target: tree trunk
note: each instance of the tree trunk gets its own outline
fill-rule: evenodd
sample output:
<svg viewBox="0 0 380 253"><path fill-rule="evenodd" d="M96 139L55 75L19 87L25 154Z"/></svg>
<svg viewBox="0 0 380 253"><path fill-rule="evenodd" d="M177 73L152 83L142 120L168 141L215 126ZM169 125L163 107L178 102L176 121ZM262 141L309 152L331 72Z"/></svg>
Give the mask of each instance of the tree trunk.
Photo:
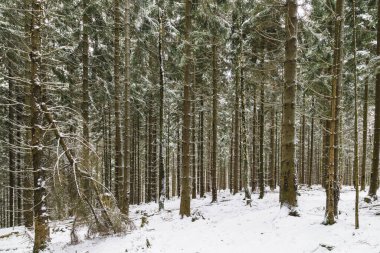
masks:
<svg viewBox="0 0 380 253"><path fill-rule="evenodd" d="M314 148L314 111L315 101L313 98L312 108L313 112L312 113L311 125L310 140L310 147L309 166L309 174L308 183L308 187L311 187L313 182L312 183L313 176L313 172Z"/></svg>
<svg viewBox="0 0 380 253"><path fill-rule="evenodd" d="M174 177L172 176L174 175L169 172L171 172L170 167L170 115L168 115L167 120L167 130L166 151L166 155L165 160L166 158L166 165L165 163L166 168L165 175L165 181L164 179L166 186L165 185L166 192L166 198L169 199L170 199L170 178Z"/></svg>
<svg viewBox="0 0 380 253"><path fill-rule="evenodd" d="M190 180L190 115L190 84L191 44L190 40L191 26L191 12L192 0L184 0L185 8L185 30L184 41L185 45L184 50L185 57L184 78L184 91L183 114L183 118L182 139L183 143L182 154L182 169L182 187L180 207L180 216L190 216L190 187L191 189Z"/></svg>
<svg viewBox="0 0 380 253"><path fill-rule="evenodd" d="M260 155L259 157L260 161L260 165L258 175L260 193L259 194L259 199L262 199L264 196L265 185L264 178L264 120L265 110L264 106L265 102L265 95L264 84L262 84L261 87L260 104L261 102L259 117L260 115L260 149L259 151Z"/></svg>
<svg viewBox="0 0 380 253"><path fill-rule="evenodd" d="M130 170L131 170L129 158L130 156L130 149L129 145L130 137L130 129L129 123L130 119L129 104L129 97L130 75L130 0L125 0L125 19L124 23L125 33L125 46L124 50L125 54L125 65L124 74L125 78L124 83L124 141L124 164L123 183L123 187L122 206L121 210L125 215L129 215L130 190ZM136 130L139 132L139 129Z"/></svg>
<svg viewBox="0 0 380 253"><path fill-rule="evenodd" d="M324 140L323 151L323 164L322 183L322 185L325 189L327 185L327 178L329 163L329 159L330 133L330 120L325 120Z"/></svg>
<svg viewBox="0 0 380 253"><path fill-rule="evenodd" d="M366 182L366 170L367 150L367 137L368 131L367 133L368 125L368 78L365 79L364 88L364 92L363 119L363 135L362 133L363 139L362 155L361 174L361 189L359 190L363 191L365 190Z"/></svg>
<svg viewBox="0 0 380 253"><path fill-rule="evenodd" d="M373 138L374 138L373 145L372 167L371 171L370 186L368 195L373 198L377 198L377 190L379 186L379 157L380 135L380 73L376 73L376 78L375 111L374 133ZM377 27L377 56L380 56L380 19L379 17ZM378 1L378 12L377 14L380 18L380 4Z"/></svg>
<svg viewBox="0 0 380 253"><path fill-rule="evenodd" d="M22 150L21 143L23 143L22 132L22 125L23 121L22 117L23 111L23 102L22 87L16 87L16 98L17 102L16 111L16 122L17 126L16 129L16 143L18 143L16 150L16 184L17 206L16 221L18 226L22 226L22 218L23 210L22 206L23 192L22 187L23 185L22 180L23 182L22 157Z"/></svg>
<svg viewBox="0 0 380 253"><path fill-rule="evenodd" d="M286 206L291 210L297 206L297 190L295 170L295 112L297 72L296 66L297 52L297 0L287 0L286 29L285 55L284 74L285 84L284 84L283 107L282 134L282 145L281 152L282 156L281 163L280 202L282 206Z"/></svg>
<svg viewBox="0 0 380 253"><path fill-rule="evenodd" d="M244 190L245 198L247 204L250 204L251 198L251 193L249 187L248 163L249 160L248 153L247 128L246 125L246 114L245 110L246 105L245 90L244 69L243 70L242 58L239 63L240 65L240 72L241 72L240 76L241 92L240 91L241 99L241 127L242 131L241 136L242 164L242 185Z"/></svg>
<svg viewBox="0 0 380 253"><path fill-rule="evenodd" d="M274 180L274 184L275 188L277 188L278 182L278 176L277 176L279 172L279 164L278 160L279 154L278 150L279 148L278 131L278 113L276 110L275 117L275 158L275 163Z"/></svg>
<svg viewBox="0 0 380 253"><path fill-rule="evenodd" d="M31 41L30 62L31 72L31 117L32 137L31 142L34 185L34 222L35 234L33 252L37 253L46 248L49 236L48 217L46 202L47 193L46 184L46 172L43 166L42 161L44 152L43 143L43 112L41 108L43 101L41 77L41 27L44 1L40 0L32 0L32 10L31 31L30 35Z"/></svg>
<svg viewBox="0 0 380 253"><path fill-rule="evenodd" d="M130 147L129 153L127 158L131 168L129 178L130 176L129 188L130 200L130 204L135 204L136 196L136 184L135 179L137 175L136 174L136 137L137 133L136 128L136 124L135 119L138 113L131 112L132 117L131 128L132 132L131 130L132 135L129 137L131 137L128 141L128 145L129 143ZM125 199L124 198L125 196L123 191L122 207L122 209L126 207L123 206L125 203L124 204ZM123 213L126 210L122 210ZM126 157L124 157L125 161ZM125 139L125 134L124 137ZM125 146L125 141L124 144ZM123 187L125 186L124 184Z"/></svg>
<svg viewBox="0 0 380 253"><path fill-rule="evenodd" d="M23 205L24 217L24 224L26 228L33 228L33 190L32 175L30 172L32 165L32 157L31 148L28 147L25 153L24 158L24 162L23 183L24 191L23 189L24 195ZM24 137L26 142L30 141L32 137L31 132L31 117L29 108L31 107L31 85L25 85L24 90L25 96L24 94L25 111L23 119L24 124L27 128L25 132L26 132ZM30 79L30 71L31 67L28 61L28 65L26 73L28 79ZM30 20L26 20L26 27L28 27L27 33L29 33ZM25 6L26 9L29 9L29 0L27 0Z"/></svg>
<svg viewBox="0 0 380 253"><path fill-rule="evenodd" d="M151 180L152 168L152 118L151 114L152 114L150 106L149 105L147 120L147 126L146 130L147 140L146 161L146 172L147 170L146 177L146 202L148 202L152 201L152 194L151 196L152 190L152 184Z"/></svg>
<svg viewBox="0 0 380 253"><path fill-rule="evenodd" d="M229 173L229 177L228 186L231 194L233 191L233 185L234 163L234 126L235 116L232 111L231 115L232 115L231 125L230 138L230 156Z"/></svg>
<svg viewBox="0 0 380 253"><path fill-rule="evenodd" d="M354 100L355 113L354 134L354 172L355 192L355 229L359 229L359 176L358 178L359 172L359 168L358 145L358 117L357 94L357 40L356 35L357 37L356 24L356 2L357 1L353 0L353 7L352 5L353 13L353 41L354 53L353 51L354 57L354 95L355 99Z"/></svg>
<svg viewBox="0 0 380 253"><path fill-rule="evenodd" d="M252 192L256 191L257 185L257 168L256 151L257 133L256 135L257 123L257 101L256 86L254 86L254 92L253 90L254 95L253 114L252 136L252 163L251 180Z"/></svg>
<svg viewBox="0 0 380 253"><path fill-rule="evenodd" d="M155 201L155 203L158 199L157 200L158 194L157 196L158 191L157 178L157 131L157 118L154 114L154 112L152 112L151 121L151 150L151 155L150 153L151 159L151 169L150 173L151 193L151 197L150 201Z"/></svg>
<svg viewBox="0 0 380 253"><path fill-rule="evenodd" d="M196 83L195 78L195 62L193 65L193 84L191 88L191 118L191 162L192 180L191 178L192 186L192 199L196 199L197 188L196 167L196 124L195 109L196 105L195 96L195 87Z"/></svg>
<svg viewBox="0 0 380 253"><path fill-rule="evenodd" d="M331 108L330 135L329 138L329 149L328 168L326 190L327 197L325 222L327 225L331 225L335 223L334 217L337 206L337 197L338 185L336 179L336 170L335 163L337 162L335 153L339 151L335 148L336 142L337 128L339 127L337 123L337 94L340 81L341 83L342 61L341 51L342 52L341 44L343 28L343 10L344 0L337 0L336 5L335 41L334 53L333 76L332 85Z"/></svg>
<svg viewBox="0 0 380 253"><path fill-rule="evenodd" d="M270 171L269 182L270 189L273 191L274 190L276 186L275 185L275 145L275 107L274 103L275 103L274 89L272 93L272 101L273 105L271 109L271 119L270 138L270 144L271 152L269 164Z"/></svg>
<svg viewBox="0 0 380 253"><path fill-rule="evenodd" d="M239 71L237 67L235 67L235 97L234 112L235 116L234 121L234 167L233 184L234 188L233 193L234 194L238 193L239 189L239 163L240 159L239 154L239 106L239 76Z"/></svg>
<svg viewBox="0 0 380 253"><path fill-rule="evenodd" d="M121 141L120 113L120 50L120 0L114 0L114 99L115 117L114 121L115 129L115 197L117 201L119 207L121 207L121 197L122 175L122 164Z"/></svg>
<svg viewBox="0 0 380 253"><path fill-rule="evenodd" d="M15 180L16 160L15 153L15 138L14 134L15 116L15 112L14 103L15 95L14 97L15 89L14 84L12 78L12 73L9 68L9 77L8 82L9 86L8 101L9 106L8 107L8 140L9 144L8 151L8 161L9 169L8 176L9 180L8 191L8 196L9 200L8 204L9 211L8 209L9 219L9 227L13 227L15 225L14 221L15 221Z"/></svg>
<svg viewBox="0 0 380 253"><path fill-rule="evenodd" d="M108 119L107 123L108 123L107 127L108 131L108 149L107 147L108 153L108 167L106 168L108 171L108 175L109 191L112 192L112 124L111 120L112 110L112 104L111 106L112 101L110 100L108 103ZM114 187L115 189L115 184Z"/></svg>
<svg viewBox="0 0 380 253"><path fill-rule="evenodd" d="M178 129L177 132L177 195L179 198L181 191L181 156L181 144L180 133L180 129Z"/></svg>
<svg viewBox="0 0 380 253"><path fill-rule="evenodd" d="M204 108L204 102L203 95L201 95L200 98L200 108L201 106L200 113L200 128L199 139L200 137L199 144L200 148L199 149L199 164L200 182L200 196L202 199L205 195L205 187L204 182L205 184L204 171L204 111L203 106Z"/></svg>
<svg viewBox="0 0 380 253"><path fill-rule="evenodd" d="M216 36L214 35L212 39L212 76L213 88L212 111L212 165L211 169L212 177L211 175L212 183L212 202L217 202L217 177L216 173L217 169L216 167L217 163L217 131L218 119L217 115L218 109L218 74L217 70L218 68L217 63L218 59L217 53Z"/></svg>
<svg viewBox="0 0 380 253"><path fill-rule="evenodd" d="M164 203L166 198L166 194L165 183L166 182L165 175L164 167L163 148L163 110L164 102L163 104L164 98L164 80L163 51L162 47L163 39L163 22L162 11L160 4L162 2L158 1L159 21L159 36L158 40L159 72L160 93L159 97L160 101L159 110L159 210L164 209Z"/></svg>
<svg viewBox="0 0 380 253"><path fill-rule="evenodd" d="M301 162L300 167L301 165L301 184L305 184L306 180L305 179L305 137L306 121L306 117L305 113L306 107L305 90L303 93L303 105L302 112L303 110L302 118L301 137Z"/></svg>
<svg viewBox="0 0 380 253"><path fill-rule="evenodd" d="M197 179L196 174L197 176L196 157L196 127L195 108L195 96L193 93L192 98L192 115L191 120L192 124L191 129L191 171L192 177L191 175L192 195L192 199L196 199L197 189Z"/></svg>
<svg viewBox="0 0 380 253"><path fill-rule="evenodd" d="M82 133L83 137L82 152L82 168L86 171L91 175L90 166L90 146L89 117L89 25L88 4L88 0L84 0L82 3L83 13L82 20L83 24L82 45L83 45L82 52L82 72L82 102L81 107L83 121L82 124ZM89 197L91 193L89 191L89 179L84 179L84 183L83 187L86 195Z"/></svg>
<svg viewBox="0 0 380 253"><path fill-rule="evenodd" d="M141 165L140 146L141 141L140 140L141 133L140 132L140 116L141 115L137 114L137 158L137 163L138 177L137 181L138 185L138 194L137 198L138 204L139 204L143 202L143 192L144 194L143 188L144 190L143 179L144 174L143 168ZM129 190L128 187L127 190ZM130 169L130 164L129 167ZM129 198L130 200L130 195Z"/></svg>

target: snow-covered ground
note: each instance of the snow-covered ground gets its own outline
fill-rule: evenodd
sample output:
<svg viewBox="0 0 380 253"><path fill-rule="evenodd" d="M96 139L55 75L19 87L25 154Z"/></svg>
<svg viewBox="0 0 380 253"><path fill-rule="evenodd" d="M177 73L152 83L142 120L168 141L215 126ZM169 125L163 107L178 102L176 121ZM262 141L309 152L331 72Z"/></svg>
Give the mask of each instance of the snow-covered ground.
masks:
<svg viewBox="0 0 380 253"><path fill-rule="evenodd" d="M360 214L360 230L354 230L354 189L345 187L341 190L340 213L337 223L331 226L325 226L321 224L324 218L325 192L319 186L312 189L301 189L298 200L301 217L292 217L285 214L280 208L278 201L278 191L272 192L268 191L263 200L258 200L256 193L251 207L246 205L243 199L243 194L231 195L227 192L218 192L219 203L210 204L210 198L192 200L191 206L193 217L181 219L178 213L179 199L166 201L166 211L158 213L158 205L154 203L131 207L131 215L137 228L127 234L91 239L85 239L85 228L80 229L81 244L75 245L69 245L69 226L63 222L52 223L51 240L48 252L103 253L133 252L192 253L214 253L277 252L297 253L308 252L380 253L380 216L376 215L380 209L370 208L363 200L365 193L361 193ZM32 243L21 226L14 229L0 229L0 252L31 252ZM148 213L148 225L140 228L142 213ZM12 232L19 232L5 238L1 237Z"/></svg>

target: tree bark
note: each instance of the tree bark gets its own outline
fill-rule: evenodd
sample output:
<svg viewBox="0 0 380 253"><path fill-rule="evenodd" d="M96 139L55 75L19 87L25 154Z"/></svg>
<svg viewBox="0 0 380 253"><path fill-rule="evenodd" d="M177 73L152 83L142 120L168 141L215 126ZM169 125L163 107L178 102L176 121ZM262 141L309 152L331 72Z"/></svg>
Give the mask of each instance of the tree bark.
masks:
<svg viewBox="0 0 380 253"><path fill-rule="evenodd" d="M301 184L305 184L306 180L305 179L305 139L306 121L306 117L305 113L306 107L305 90L303 93L303 105L302 112L303 110L302 118L301 137L301 180Z"/></svg>
<svg viewBox="0 0 380 253"><path fill-rule="evenodd" d="M233 187L234 161L234 126L235 116L232 111L231 115L232 115L231 125L230 138L230 158L229 171L229 175L228 186L231 194L233 191Z"/></svg>
<svg viewBox="0 0 380 253"><path fill-rule="evenodd" d="M355 192L355 229L359 229L359 176L358 178L359 172L359 168L358 145L358 116L357 93L357 43L356 12L356 2L357 1L353 0L352 6L353 12L353 41L354 53L353 51L354 59L354 106L355 110L354 115L355 113L354 126L354 172Z"/></svg>
<svg viewBox="0 0 380 253"><path fill-rule="evenodd" d="M240 81L241 89L240 93L241 99L241 127L242 131L241 135L242 163L242 185L244 190L245 198L247 204L250 204L251 198L251 193L249 187L248 164L249 159L248 154L247 128L246 125L246 114L245 110L246 106L245 89L244 70L243 68L242 59L240 59Z"/></svg>
<svg viewBox="0 0 380 253"><path fill-rule="evenodd" d="M364 90L363 119L363 130L362 139L363 137L362 145L363 143L362 150L362 155L361 174L361 189L359 190L363 191L365 190L366 182L366 168L367 152L367 148L368 120L368 78L366 78L364 85Z"/></svg>
<svg viewBox="0 0 380 253"><path fill-rule="evenodd" d="M199 163L200 183L200 196L202 199L205 195L205 187L204 168L204 108L203 110L204 104L204 99L202 94L201 93L200 100L200 105L201 109L200 110L200 126L199 139L200 137L199 144L199 158L200 162Z"/></svg>
<svg viewBox="0 0 380 253"><path fill-rule="evenodd" d="M287 0L286 3L287 10L286 19L286 32L285 53L284 76L285 81L284 85L283 106L282 135L281 155L282 153L281 165L280 201L281 206L285 206L292 210L297 206L297 190L295 170L295 114L297 71L296 67L297 53L297 26L298 22L297 17L297 0Z"/></svg>
<svg viewBox="0 0 380 253"><path fill-rule="evenodd" d="M337 102L338 88L341 81L342 63L342 51L341 44L343 28L343 12L344 0L337 0L336 5L335 39L333 73L332 85L331 108L331 117L330 126L329 147L328 168L327 177L326 192L327 196L325 224L330 225L335 224L335 212L337 208L337 199L338 183L336 180L336 169L335 164L337 161L335 153L339 151L335 147L336 143L335 139L336 139L338 125L337 124Z"/></svg>
<svg viewBox="0 0 380 253"><path fill-rule="evenodd" d="M177 196L179 197L181 194L181 159L181 144L180 133L180 129L178 129L177 132Z"/></svg>
<svg viewBox="0 0 380 253"><path fill-rule="evenodd" d="M9 168L8 175L9 181L8 190L8 194L9 202L8 200L9 227L13 227L15 225L14 221L15 221L15 178L16 165L15 142L14 130L15 120L15 110L14 105L15 95L14 97L15 89L14 84L12 78L12 73L9 68L9 77L8 82L9 86L8 99L8 143L9 147L8 148L8 164Z"/></svg>
<svg viewBox="0 0 380 253"><path fill-rule="evenodd" d="M234 186L233 194L237 194L239 190L239 163L240 159L239 154L239 131L240 133L239 126L239 96L240 98L239 91L239 71L237 67L235 67L235 97L234 112L235 116L234 121L234 160L233 171L234 169L233 176L233 188Z"/></svg>
<svg viewBox="0 0 380 253"><path fill-rule="evenodd" d="M88 4L88 0L83 0L82 4L83 12L82 20L83 24L82 45L83 46L82 51L82 102L81 107L83 121L82 124L82 134L83 138L82 151L82 165L83 169L87 171L91 174L90 167L90 146L89 117L89 25ZM91 193L89 191L89 183L88 179L84 179L84 185L83 187L86 195L89 197Z"/></svg>
<svg viewBox="0 0 380 253"><path fill-rule="evenodd" d="M184 0L185 8L185 25L184 44L185 42L184 51L185 56L184 77L184 87L183 118L182 139L183 143L182 154L182 188L180 206L180 216L190 216L190 187L191 189L190 180L190 84L191 44L190 40L191 26L191 12L192 0Z"/></svg>
<svg viewBox="0 0 380 253"><path fill-rule="evenodd" d="M31 34L30 32L31 46L30 56L31 78L31 126L32 128L31 137L33 173L34 189L34 228L35 232L33 252L37 253L46 248L49 236L48 217L46 201L47 194L46 183L46 172L43 166L42 161L44 152L43 141L43 126L44 122L43 117L43 112L41 108L43 101L41 77L41 29L44 0L33 0L32 5Z"/></svg>
<svg viewBox="0 0 380 253"><path fill-rule="evenodd" d="M265 110L264 106L265 102L265 95L264 84L261 85L260 100L260 104L261 102L259 117L260 115L260 147L259 154L260 164L258 174L259 187L260 191L259 195L259 199L262 199L264 196L265 185L264 178L264 120Z"/></svg>
<svg viewBox="0 0 380 253"><path fill-rule="evenodd" d="M272 101L273 105L271 109L271 119L270 138L270 144L271 152L269 164L270 171L269 184L271 190L273 191L275 188L275 147L275 110L275 105L274 89L272 93Z"/></svg>
<svg viewBox="0 0 380 253"><path fill-rule="evenodd" d="M23 204L24 220L24 224L26 228L33 228L33 188L31 168L32 166L32 158L31 149L32 148L28 147L25 153L24 158L24 170L23 174L24 199ZM29 108L31 108L31 85L24 85L24 100L25 108L23 120L24 124L26 127L26 132L24 137L27 142L31 140L31 117ZM25 36L29 36L31 21L32 13L25 12ZM27 79L30 80L31 76L31 69L30 62L26 59L26 69L25 74ZM29 10L31 1L29 0L24 0L24 8Z"/></svg>
<svg viewBox="0 0 380 253"><path fill-rule="evenodd" d="M196 167L196 123L195 110L196 106L195 91L196 80L195 75L196 70L195 69L195 63L193 60L193 83L191 89L191 168L192 176L191 180L192 184L192 199L196 199L197 188Z"/></svg>
<svg viewBox="0 0 380 253"><path fill-rule="evenodd" d="M121 207L122 200L121 196L122 178L122 164L121 141L120 113L120 49L120 0L114 0L114 99L115 117L114 121L115 127L115 197L117 201L119 207Z"/></svg>
<svg viewBox="0 0 380 253"><path fill-rule="evenodd" d="M375 116L373 142L373 150L372 165L370 181L370 186L368 195L373 198L377 198L377 192L379 185L379 163L380 129L380 73L377 73L376 75L375 108ZM377 25L377 56L380 56L380 18L379 18ZM380 4L378 1L378 6L377 15L380 17Z"/></svg>
<svg viewBox="0 0 380 253"><path fill-rule="evenodd" d="M275 117L275 165L274 178L274 182L275 188L277 188L278 182L278 174L280 170L279 167L279 163L278 159L279 155L279 148L278 131L278 113L276 110Z"/></svg>
<svg viewBox="0 0 380 253"><path fill-rule="evenodd" d="M129 204L131 196L130 195L130 170L131 170L129 158L130 158L130 148L129 144L130 140L130 128L129 124L130 119L129 102L129 97L130 75L130 0L125 0L125 18L124 22L125 36L125 46L124 50L125 54L125 63L124 74L125 78L124 83L124 162L123 185L123 189L122 206L121 210L125 215L129 215ZM139 128L137 131L139 132Z"/></svg>
<svg viewBox="0 0 380 253"><path fill-rule="evenodd" d="M218 117L217 112L218 114L218 74L217 70L218 68L217 63L218 59L217 53L216 36L214 35L212 39L212 76L213 88L212 111L212 166L211 170L212 176L211 175L212 183L212 202L217 202L217 177L216 173L217 169L216 167L217 163L217 135Z"/></svg>
<svg viewBox="0 0 380 253"><path fill-rule="evenodd" d="M313 164L314 156L314 111L315 101L313 98L312 109L312 117L311 122L310 141L310 147L309 166L309 174L308 183L308 187L311 187L313 182L312 183L313 175L313 170L314 162Z"/></svg>
<svg viewBox="0 0 380 253"><path fill-rule="evenodd" d="M257 127L257 99L256 84L254 87L254 92L253 90L254 95L253 114L252 136L252 161L251 180L252 192L255 192L257 187L257 164L256 155L257 151L256 147L257 137L256 131Z"/></svg>
<svg viewBox="0 0 380 253"><path fill-rule="evenodd" d="M159 210L164 209L164 204L166 197L165 180L166 182L165 175L164 167L163 150L163 113L164 107L163 109L164 103L163 105L164 97L164 86L163 51L162 45L163 41L163 19L162 14L163 10L162 10L160 5L161 1L158 1L159 23L158 51L159 63L159 80L160 86L159 97L160 101L159 110L159 164Z"/></svg>
<svg viewBox="0 0 380 253"><path fill-rule="evenodd" d="M23 210L22 206L23 192L22 186L23 176L22 178L23 173L22 166L23 166L22 161L22 148L21 144L23 143L22 132L22 125L23 121L22 117L23 111L23 102L22 87L16 87L16 98L17 102L16 109L16 118L15 118L17 126L16 127L16 143L18 143L15 153L16 157L16 186L15 193L17 197L17 205L16 222L18 226L22 226L22 218Z"/></svg>
<svg viewBox="0 0 380 253"><path fill-rule="evenodd" d="M322 185L325 189L327 186L327 179L329 163L329 155L330 137L330 120L325 120L325 124L324 135L323 154L323 164L322 181Z"/></svg>

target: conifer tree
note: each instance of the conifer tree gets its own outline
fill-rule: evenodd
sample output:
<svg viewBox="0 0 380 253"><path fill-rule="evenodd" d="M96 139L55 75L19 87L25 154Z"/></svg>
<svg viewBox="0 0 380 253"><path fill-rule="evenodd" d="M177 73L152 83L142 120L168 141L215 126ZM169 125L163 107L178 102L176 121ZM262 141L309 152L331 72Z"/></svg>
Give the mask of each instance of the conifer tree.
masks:
<svg viewBox="0 0 380 253"><path fill-rule="evenodd" d="M293 209L297 206L297 191L295 167L295 103L297 75L296 67L297 53L297 26L298 22L297 17L297 0L287 0L286 5L286 32L285 53L284 76L285 81L284 85L283 106L282 137L282 144L281 155L282 153L281 166L280 193L280 201L282 206L285 206L291 210L290 214L296 214Z"/></svg>

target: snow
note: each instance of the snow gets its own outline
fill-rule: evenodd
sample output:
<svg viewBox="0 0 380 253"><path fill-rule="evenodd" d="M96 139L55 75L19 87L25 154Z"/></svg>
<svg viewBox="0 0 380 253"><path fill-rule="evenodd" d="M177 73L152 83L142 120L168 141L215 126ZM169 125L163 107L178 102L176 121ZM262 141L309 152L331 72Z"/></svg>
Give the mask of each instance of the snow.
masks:
<svg viewBox="0 0 380 253"><path fill-rule="evenodd" d="M367 13L362 13L364 14L359 14L358 17L364 20L368 21L372 21L373 19L373 17Z"/></svg>
<svg viewBox="0 0 380 253"><path fill-rule="evenodd" d="M376 211L362 201L367 193L360 192L360 230L354 230L354 205L355 193L352 188L346 187L342 189L339 206L341 212L336 224L327 226L321 224L324 218L325 194L324 189L314 185L313 189L304 188L299 191L301 195L298 200L301 217L288 216L286 208L280 208L278 201L278 190L273 192L268 191L263 200L258 200L256 193L253 197L252 207L245 205L243 192L234 196L227 191L221 191L218 196L219 202L215 204L210 204L211 198L210 194L204 199L192 200L192 217L181 219L178 214L179 204L179 199L166 200L165 205L166 211L158 212L158 204L154 203L131 207L131 216L137 228L131 232L121 235L89 239L85 238L86 228L79 228L78 232L81 242L77 245L69 245L70 231L69 221L52 223L51 234L52 238L49 248L46 252L76 252L80 253L121 252L173 253L236 252L317 252L341 252L380 253L380 216L376 216ZM13 229L8 228L0 230L0 236L17 230L19 234L0 239L0 251L15 252L30 252L32 245L30 239L26 236L22 227L17 227ZM148 224L141 228L141 218L144 214L148 216Z"/></svg>

